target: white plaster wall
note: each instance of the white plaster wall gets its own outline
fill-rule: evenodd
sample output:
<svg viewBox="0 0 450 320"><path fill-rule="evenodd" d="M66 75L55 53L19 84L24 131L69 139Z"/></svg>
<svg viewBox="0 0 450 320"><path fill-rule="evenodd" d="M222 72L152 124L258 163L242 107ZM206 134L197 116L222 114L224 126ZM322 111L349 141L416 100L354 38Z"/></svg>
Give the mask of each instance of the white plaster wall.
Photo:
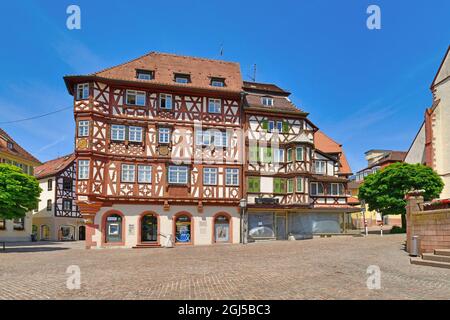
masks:
<svg viewBox="0 0 450 320"><path fill-rule="evenodd" d="M95 232L92 241L97 242L97 248L101 247L101 241L104 236L101 231L102 227L103 216L109 211L114 210L120 211L125 217L125 228L124 232L125 238L125 247L131 248L139 243L138 235L140 226L139 221L140 215L146 211L156 212L159 216L159 230L161 234L173 235L173 216L180 212L185 211L189 212L192 216L194 239L194 245L209 245L213 243L213 217L216 213L223 212L228 213L232 218L232 243L239 243L240 231L240 221L238 207L229 207L207 206L203 207L203 213L198 213L197 206L179 206L171 205L169 211L164 211L163 206L159 205L114 205L111 207L103 207L97 214L95 218L95 222L99 227ZM160 236L160 245L165 246L165 238ZM134 225L134 232L130 234L130 225Z"/></svg>
<svg viewBox="0 0 450 320"><path fill-rule="evenodd" d="M40 195L40 200L38 204L38 213L34 212L33 215L40 217L53 217L54 215L55 192L56 185L55 178L56 177L50 177L43 179L39 180L39 185L42 190L43 190ZM51 211L47 211L47 200L50 200L48 199L52 200L52 207ZM48 192L48 180L52 178L52 190Z"/></svg>
<svg viewBox="0 0 450 320"><path fill-rule="evenodd" d="M405 162L410 164L423 163L425 159L425 141L426 137L425 132L425 124L423 123L417 135L410 148L406 157L405 158Z"/></svg>
<svg viewBox="0 0 450 320"><path fill-rule="evenodd" d="M6 229L4 230L0 230L0 241L12 242L19 241L17 242L26 241L31 241L32 223L32 214L28 212L25 218L24 230L14 230L13 227L13 221L11 220L6 220Z"/></svg>
<svg viewBox="0 0 450 320"><path fill-rule="evenodd" d="M261 193L273 193L273 178L271 177L261 177L260 182L260 189Z"/></svg>

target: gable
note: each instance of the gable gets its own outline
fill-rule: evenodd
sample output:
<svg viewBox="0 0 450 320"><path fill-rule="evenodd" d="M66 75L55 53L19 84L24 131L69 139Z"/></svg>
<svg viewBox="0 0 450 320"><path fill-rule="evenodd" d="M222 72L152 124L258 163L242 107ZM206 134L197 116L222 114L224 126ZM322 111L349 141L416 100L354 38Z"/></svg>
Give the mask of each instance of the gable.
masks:
<svg viewBox="0 0 450 320"><path fill-rule="evenodd" d="M446 79L450 77L450 45L446 53L437 73L434 80L433 79L432 87L438 84Z"/></svg>

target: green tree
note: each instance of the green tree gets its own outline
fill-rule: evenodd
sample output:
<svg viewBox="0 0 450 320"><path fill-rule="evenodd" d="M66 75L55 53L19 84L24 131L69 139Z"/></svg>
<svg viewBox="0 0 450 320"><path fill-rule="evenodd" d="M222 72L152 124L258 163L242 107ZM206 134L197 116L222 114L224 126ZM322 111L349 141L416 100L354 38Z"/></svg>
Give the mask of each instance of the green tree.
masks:
<svg viewBox="0 0 450 320"><path fill-rule="evenodd" d="M42 190L39 186L39 184L36 178L27 174L23 173L21 169L11 165L5 164L0 164L0 218L7 219L21 218L25 216L27 212L37 208L40 194Z"/></svg>
<svg viewBox="0 0 450 320"><path fill-rule="evenodd" d="M363 183L360 187L358 197L364 200L368 205L370 210L375 210L379 212L383 215L394 214L402 214L402 228L406 228L406 204L405 197L406 193L412 190L425 190L424 199L427 201L438 198L443 188L444 184L440 176L429 167L419 164L395 163L375 173L370 175L365 178Z"/></svg>

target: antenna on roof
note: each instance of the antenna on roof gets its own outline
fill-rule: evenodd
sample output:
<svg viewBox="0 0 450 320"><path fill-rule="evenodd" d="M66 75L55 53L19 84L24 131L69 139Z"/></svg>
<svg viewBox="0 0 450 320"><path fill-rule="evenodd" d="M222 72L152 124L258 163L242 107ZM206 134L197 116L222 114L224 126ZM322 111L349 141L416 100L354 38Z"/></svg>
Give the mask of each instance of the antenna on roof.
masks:
<svg viewBox="0 0 450 320"><path fill-rule="evenodd" d="M221 43L220 54L220 56L223 56L223 50L224 52L223 43Z"/></svg>
<svg viewBox="0 0 450 320"><path fill-rule="evenodd" d="M252 82L256 82L256 76L257 66L258 65L254 64L253 69L253 76L249 76L249 78L250 78Z"/></svg>

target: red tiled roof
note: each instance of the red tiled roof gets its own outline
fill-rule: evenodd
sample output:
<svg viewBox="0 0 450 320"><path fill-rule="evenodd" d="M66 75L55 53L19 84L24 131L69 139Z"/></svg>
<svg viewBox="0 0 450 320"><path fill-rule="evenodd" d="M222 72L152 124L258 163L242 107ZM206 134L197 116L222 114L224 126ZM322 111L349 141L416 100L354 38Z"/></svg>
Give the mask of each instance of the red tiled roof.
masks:
<svg viewBox="0 0 450 320"><path fill-rule="evenodd" d="M351 196L347 198L347 203L350 205L355 205L360 204L360 202L358 198L353 196Z"/></svg>
<svg viewBox="0 0 450 320"><path fill-rule="evenodd" d="M216 90L242 92L242 79L240 71L240 67L238 63L194 57L163 53L151 52L147 54L125 63L96 72L90 75L109 79L131 81L164 85L178 86ZM154 79L150 80L141 80L136 78L136 70L148 70L154 72ZM174 83L174 74L186 74L190 75L191 83L184 84ZM225 79L225 87L214 87L210 85L212 78L220 78Z"/></svg>
<svg viewBox="0 0 450 320"><path fill-rule="evenodd" d="M244 90L249 91L259 91L270 92L285 95L290 95L290 92L288 92L282 89L276 85L274 84L261 83L244 81L243 86Z"/></svg>
<svg viewBox="0 0 450 320"><path fill-rule="evenodd" d="M352 172L343 150L342 145L338 143L319 130L314 133L314 142L316 149L317 149L325 153L340 153L340 169L339 174L351 174Z"/></svg>
<svg viewBox="0 0 450 320"><path fill-rule="evenodd" d="M273 100L273 106L267 106L262 104L261 98L268 95L260 94L250 93L246 95L246 107L255 108L260 108L265 110L276 111L284 111L298 113L305 113L296 107L287 97L281 96L270 96Z"/></svg>
<svg viewBox="0 0 450 320"><path fill-rule="evenodd" d="M15 141L2 129L0 127L0 151L20 158L28 161L33 162L37 165L41 163L40 161L24 149ZM12 149L8 148L7 142L8 144L8 142L12 143L13 147Z"/></svg>
<svg viewBox="0 0 450 320"><path fill-rule="evenodd" d="M64 170L69 165L73 162L75 158L75 154L72 154L61 157L46 162L40 166L35 168L35 176L37 179L41 179L46 177L53 176Z"/></svg>

